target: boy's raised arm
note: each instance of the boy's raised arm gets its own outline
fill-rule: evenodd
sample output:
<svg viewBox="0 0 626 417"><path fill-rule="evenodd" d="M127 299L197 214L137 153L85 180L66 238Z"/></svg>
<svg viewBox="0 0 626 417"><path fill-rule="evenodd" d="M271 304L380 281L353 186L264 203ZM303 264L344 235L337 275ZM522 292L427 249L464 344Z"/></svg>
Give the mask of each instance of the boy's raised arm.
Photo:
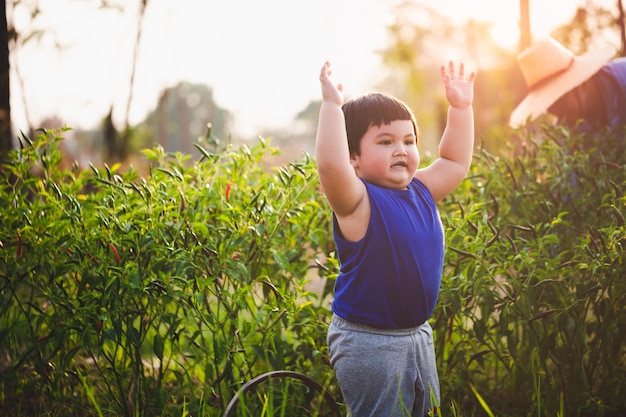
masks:
<svg viewBox="0 0 626 417"><path fill-rule="evenodd" d="M472 106L473 98L473 84L475 76L473 72L466 78L464 72L464 65L460 63L458 76L455 72L453 62L449 62L447 71L445 66L441 65L441 75L445 90L445 94L449 104L447 123L439 147L439 158L428 167L419 171L417 175L428 187L435 201L439 201L447 195L462 182L470 168L474 144L474 118Z"/></svg>
<svg viewBox="0 0 626 417"><path fill-rule="evenodd" d="M330 205L334 211L339 217L348 216L354 211L362 200L365 193L364 186L357 176L350 162L350 158L344 116L342 109L343 100L342 85L332 83L329 78L331 74L330 65L327 61L320 71L320 79L323 101L320 111L316 142L316 156L318 173L323 190Z"/></svg>

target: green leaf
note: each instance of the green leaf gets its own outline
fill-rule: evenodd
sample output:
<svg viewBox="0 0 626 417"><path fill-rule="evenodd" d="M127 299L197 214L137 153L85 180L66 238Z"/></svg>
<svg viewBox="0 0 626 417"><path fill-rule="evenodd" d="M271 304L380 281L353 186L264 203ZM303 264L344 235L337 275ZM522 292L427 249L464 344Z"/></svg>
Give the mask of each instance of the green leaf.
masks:
<svg viewBox="0 0 626 417"><path fill-rule="evenodd" d="M129 325L127 329L126 335L130 343L136 346L140 346L141 343L140 338L140 334L138 330L138 329L131 325Z"/></svg>
<svg viewBox="0 0 626 417"><path fill-rule="evenodd" d="M164 344L164 339L161 335L157 333L154 337L153 344L153 351L159 360L163 360Z"/></svg>

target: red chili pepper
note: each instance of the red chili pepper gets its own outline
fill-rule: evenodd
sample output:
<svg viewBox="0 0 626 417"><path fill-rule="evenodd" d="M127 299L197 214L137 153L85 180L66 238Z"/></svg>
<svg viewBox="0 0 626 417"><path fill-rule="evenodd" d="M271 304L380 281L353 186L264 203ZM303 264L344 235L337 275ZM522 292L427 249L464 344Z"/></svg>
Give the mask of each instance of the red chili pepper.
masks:
<svg viewBox="0 0 626 417"><path fill-rule="evenodd" d="M446 343L449 343L451 339L453 328L454 320L454 316L453 316L450 318L448 332L448 336L446 340Z"/></svg>
<svg viewBox="0 0 626 417"><path fill-rule="evenodd" d="M181 197L181 201L179 210L181 213L186 210L187 206L186 205L184 193L180 192Z"/></svg>
<svg viewBox="0 0 626 417"><path fill-rule="evenodd" d="M16 253L17 257L20 257L22 253L22 236L18 229L17 234L18 240Z"/></svg>
<svg viewBox="0 0 626 417"><path fill-rule="evenodd" d="M115 257L116 263L120 263L120 261L121 259L117 249L113 244L114 243L109 243L110 248L111 248L115 255Z"/></svg>
<svg viewBox="0 0 626 417"><path fill-rule="evenodd" d="M100 261L92 255L89 253L87 253L88 258L94 262L95 263L99 265L100 263Z"/></svg>
<svg viewBox="0 0 626 417"><path fill-rule="evenodd" d="M229 181L226 186L225 193L225 197L228 199L230 195L231 189L231 182Z"/></svg>

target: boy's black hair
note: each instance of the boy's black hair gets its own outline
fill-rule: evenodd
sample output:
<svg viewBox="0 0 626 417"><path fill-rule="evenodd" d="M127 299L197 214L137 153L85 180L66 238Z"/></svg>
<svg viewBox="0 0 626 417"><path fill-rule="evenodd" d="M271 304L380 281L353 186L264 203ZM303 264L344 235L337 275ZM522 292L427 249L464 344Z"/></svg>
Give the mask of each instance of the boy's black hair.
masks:
<svg viewBox="0 0 626 417"><path fill-rule="evenodd" d="M342 106L346 127L350 155L360 155L360 142L370 126L380 126L385 125L397 120L411 120L414 132L417 139L418 133L417 124L414 115L408 106L400 100L387 94L381 93L370 93L345 102Z"/></svg>

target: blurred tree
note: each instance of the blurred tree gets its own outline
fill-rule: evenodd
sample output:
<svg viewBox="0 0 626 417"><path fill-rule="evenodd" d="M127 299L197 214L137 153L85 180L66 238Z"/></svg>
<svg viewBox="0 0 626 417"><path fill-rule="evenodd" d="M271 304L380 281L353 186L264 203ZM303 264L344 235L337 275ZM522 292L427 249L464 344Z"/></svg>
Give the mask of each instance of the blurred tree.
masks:
<svg viewBox="0 0 626 417"><path fill-rule="evenodd" d="M36 20L41 13L38 0L25 1L15 0L0 0L2 8L2 21L0 21L0 42L2 50L0 54L0 153L12 148L12 140L10 102L10 78L11 70L15 76L16 74L19 82L19 70L17 66L10 67L10 51L30 41L40 38L43 33L49 33L49 30L38 28ZM141 40L143 21L149 0L137 0L139 5L137 31L133 53L128 95L125 112L125 118L121 132L116 128L111 117L112 111L104 119L105 150L109 159L122 160L127 157L130 144L135 133L129 126L128 117L132 101L138 53ZM7 15L14 12L18 6L30 16L30 20L26 26L19 31L8 23ZM103 0L89 0L93 7L101 9L118 9L131 7L133 3L123 3L119 1ZM27 125L27 130L33 130L34 128L26 113ZM27 103L24 103L24 110L27 114Z"/></svg>
<svg viewBox="0 0 626 417"><path fill-rule="evenodd" d="M113 122L113 107L111 107L108 113L104 118L101 125L102 131L102 135L104 140L105 156L106 160L110 161L112 160L121 159L120 151L121 147L125 148L123 154L126 155L129 147L128 144L121 144L122 139ZM126 129L128 135L131 129Z"/></svg>
<svg viewBox="0 0 626 417"><path fill-rule="evenodd" d="M449 40L455 38L456 29L447 18L439 14L431 7L422 3L407 1L398 4L394 14L395 20L387 29L389 38L388 47L380 52L383 63L389 72L382 83L382 89L388 91L407 103L414 110L420 130L420 147L423 152L436 152L441 116L441 89L434 87L440 84L439 66L449 55L447 50L443 50L442 45L449 47L455 43Z"/></svg>
<svg viewBox="0 0 626 417"><path fill-rule="evenodd" d="M620 23L618 18L614 15L615 10L609 10L600 5L596 4L590 0L587 0L584 6L578 7L571 21L568 23L559 27L553 31L551 35L565 46L577 54L580 54L600 46L604 46L608 40L615 37L616 32L620 31L620 25L623 25L623 21ZM619 0L616 8L620 9L617 13L623 13Z"/></svg>
<svg viewBox="0 0 626 417"><path fill-rule="evenodd" d="M110 123L104 131L105 137L105 144L107 153L112 160L125 160L128 156L130 147L130 143L133 133L129 123L129 118L134 90L134 84L141 40L144 19L149 0L140 0L137 29L132 60L132 67L130 75L129 89L125 112L124 127L121 133L117 132L111 118L113 109L112 108L107 119Z"/></svg>
<svg viewBox="0 0 626 417"><path fill-rule="evenodd" d="M280 148L280 154L272 156L268 162L268 165L274 166L287 164L302 157L306 153L313 156L315 149L315 140L320 109L322 102L321 100L311 100L295 117L289 126L277 129L271 128L261 129L260 136L271 139L271 145Z"/></svg>
<svg viewBox="0 0 626 417"><path fill-rule="evenodd" d="M523 50L530 46L532 42L532 36L530 26L529 0L520 0L520 32L519 51Z"/></svg>
<svg viewBox="0 0 626 417"><path fill-rule="evenodd" d="M438 67L453 57L464 60L469 70L477 71L474 105L481 110L476 113L476 138L486 146L500 146L489 137L502 137L500 130L505 124L514 102L514 90L509 87L513 82L510 69L514 65L512 53L494 42L490 34L491 24L470 20L462 25L455 25L447 16L442 16L429 6L413 2L405 2L399 5L394 14L395 20L388 28L389 38L388 47L381 52L383 62L389 73L381 89L389 91L404 101L414 110L420 129L420 151L435 153L446 121L447 109Z"/></svg>
<svg viewBox="0 0 626 417"><path fill-rule="evenodd" d="M12 37L13 28L8 26L7 15L7 7L6 0L1 0L0 32L0 48L3 48L0 52L0 158L9 152L12 147L12 134L11 119L10 96L10 86L9 82L10 78L9 47L9 43Z"/></svg>
<svg viewBox="0 0 626 417"><path fill-rule="evenodd" d="M137 139L142 143L136 143L137 147L160 145L168 152L182 152L192 155L199 154L193 144L206 135L208 123L210 124L213 140L228 140L228 135L231 128L231 115L229 111L219 107L215 101L212 89L203 84L193 84L186 82L180 82L176 86L168 88L162 92L154 110L148 114L145 120L133 129L140 133ZM149 143L147 138L151 138L157 143Z"/></svg>
<svg viewBox="0 0 626 417"><path fill-rule="evenodd" d="M511 51L496 44L490 32L492 24L488 23L469 20L462 29L464 33L464 38L470 55L476 62L474 69L478 71L474 88L475 126L476 142L493 153L504 151L507 144L503 138L507 138L507 121L518 97L520 88L515 88L524 82ZM441 132L445 126L445 120L442 116L441 125ZM444 104L441 109L447 109L447 104L441 97Z"/></svg>
<svg viewBox="0 0 626 417"><path fill-rule="evenodd" d="M624 5L622 0L617 0L617 12L618 14L617 19L617 23L619 27L619 38L622 45L622 51L621 56L626 56L626 18L624 15Z"/></svg>
<svg viewBox="0 0 626 417"><path fill-rule="evenodd" d="M5 130L4 125L0 136L1 150L8 151L13 147L13 132L11 106L11 93L10 88L12 75L16 77L18 84L23 87L23 81L16 60L11 66L11 56L15 53L16 49L30 42L39 40L45 32L38 24L38 19L40 12L38 0L33 0L29 2L17 0L2 0L4 17L7 21L0 23L3 35L0 41L3 51L0 72L6 85L2 87L1 109L6 112L6 118L2 122L7 124ZM15 11L18 6L22 9L22 16L29 19L27 27L19 29L15 27L11 17L16 13ZM31 122L26 104L26 98L22 97L24 104L24 113L27 125L23 130L30 134L34 129ZM6 38L4 32L6 28Z"/></svg>

